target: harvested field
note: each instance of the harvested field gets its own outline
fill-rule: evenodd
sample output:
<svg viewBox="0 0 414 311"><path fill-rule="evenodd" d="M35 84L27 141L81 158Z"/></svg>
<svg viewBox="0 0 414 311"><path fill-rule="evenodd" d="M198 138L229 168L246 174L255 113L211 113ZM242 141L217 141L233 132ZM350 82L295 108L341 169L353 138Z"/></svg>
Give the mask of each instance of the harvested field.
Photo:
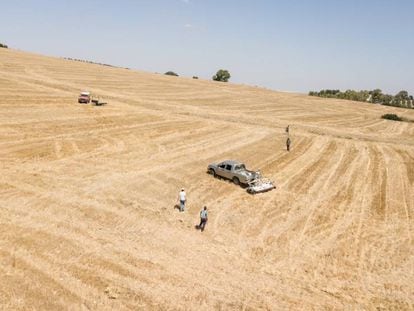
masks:
<svg viewBox="0 0 414 311"><path fill-rule="evenodd" d="M0 304L2 309L184 310L193 309L209 310L364 309L414 309L414 123L397 122L381 119L381 115L391 112L414 120L414 111L346 101L324 99L296 94L280 93L252 87L166 76L40 56L0 48L0 273ZM277 190L253 196L240 187L206 174L207 164L228 158L240 160L277 182ZM77 96L83 89L99 95L109 103L105 107L77 104ZM203 234L194 228L203 204L209 207L209 221ZM183 214L174 208L180 187L185 187L188 195L188 210ZM285 149L285 128L290 123L292 147L290 154Z"/></svg>

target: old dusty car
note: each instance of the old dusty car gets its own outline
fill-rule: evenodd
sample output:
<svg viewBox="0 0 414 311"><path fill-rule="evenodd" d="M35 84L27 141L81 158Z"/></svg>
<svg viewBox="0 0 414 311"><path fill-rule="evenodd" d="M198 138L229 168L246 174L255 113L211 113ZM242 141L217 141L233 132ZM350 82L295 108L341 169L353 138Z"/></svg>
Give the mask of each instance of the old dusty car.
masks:
<svg viewBox="0 0 414 311"><path fill-rule="evenodd" d="M260 171L255 171L247 170L245 165L241 162L233 160L228 160L218 163L213 163L207 166L207 172L215 177L220 177L228 179L232 181L237 185L242 185L247 186L247 192L251 194L255 194L268 191L276 188L271 180L262 177Z"/></svg>
<svg viewBox="0 0 414 311"><path fill-rule="evenodd" d="M213 163L208 166L208 172L214 176L214 177L219 176L233 181L237 185L241 184L248 185L249 182L257 178L260 173L258 172L247 170L245 164L238 161L232 160L228 160L218 163Z"/></svg>

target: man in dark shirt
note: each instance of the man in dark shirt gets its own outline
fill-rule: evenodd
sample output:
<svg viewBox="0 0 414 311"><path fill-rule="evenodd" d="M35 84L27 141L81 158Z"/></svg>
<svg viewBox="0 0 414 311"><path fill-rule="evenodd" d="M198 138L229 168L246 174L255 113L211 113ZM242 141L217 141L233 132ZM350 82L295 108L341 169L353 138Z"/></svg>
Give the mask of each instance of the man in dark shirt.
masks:
<svg viewBox="0 0 414 311"><path fill-rule="evenodd" d="M199 229L203 232L208 219L208 215L207 208L208 207L204 206L204 209L200 211L200 220Z"/></svg>

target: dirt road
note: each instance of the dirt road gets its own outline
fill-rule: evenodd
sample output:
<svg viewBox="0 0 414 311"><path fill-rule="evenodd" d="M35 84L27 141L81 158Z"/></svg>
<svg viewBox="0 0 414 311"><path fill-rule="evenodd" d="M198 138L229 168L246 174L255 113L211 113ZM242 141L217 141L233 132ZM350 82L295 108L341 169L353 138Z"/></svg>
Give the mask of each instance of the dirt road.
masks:
<svg viewBox="0 0 414 311"><path fill-rule="evenodd" d="M280 93L259 88L152 74L46 57L0 48L0 274L0 304L2 309L107 310L114 309L199 310L366 309L414 309L414 123L388 121L380 118L383 113L396 113L414 120L414 111L344 101L323 99L296 94ZM277 182L277 190L254 196L225 180L216 180L205 172L208 163L228 159L239 159ZM87 89L110 103L103 107L77 104L77 94ZM203 234L194 229L203 204L209 207L209 221ZM185 187L188 195L188 210L183 214L174 208L180 187ZM292 147L290 154L285 151L285 128L290 123Z"/></svg>

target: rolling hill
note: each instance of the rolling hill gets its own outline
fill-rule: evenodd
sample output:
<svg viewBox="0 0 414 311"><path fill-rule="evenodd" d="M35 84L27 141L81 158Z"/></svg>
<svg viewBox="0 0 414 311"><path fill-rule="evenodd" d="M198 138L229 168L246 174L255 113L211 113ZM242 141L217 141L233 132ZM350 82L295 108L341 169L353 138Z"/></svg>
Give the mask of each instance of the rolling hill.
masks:
<svg viewBox="0 0 414 311"><path fill-rule="evenodd" d="M355 102L317 98L298 94L282 93L249 86L173 77L48 57L7 49L0 49L0 272L0 304L4 309L97 310L124 309L185 310L192 309L209 310L404 309L414 308L414 123L389 121L380 118L383 113L393 113L414 119L414 111ZM276 182L277 190L253 196L240 187L206 174L207 164L225 159L238 159ZM101 107L77 104L77 96L81 90L88 90L106 100L108 105ZM200 209L205 205L209 207L209 221L203 233L195 229ZM188 208L184 214L174 208L181 186L187 190ZM293 150L285 151L285 128L289 123Z"/></svg>

